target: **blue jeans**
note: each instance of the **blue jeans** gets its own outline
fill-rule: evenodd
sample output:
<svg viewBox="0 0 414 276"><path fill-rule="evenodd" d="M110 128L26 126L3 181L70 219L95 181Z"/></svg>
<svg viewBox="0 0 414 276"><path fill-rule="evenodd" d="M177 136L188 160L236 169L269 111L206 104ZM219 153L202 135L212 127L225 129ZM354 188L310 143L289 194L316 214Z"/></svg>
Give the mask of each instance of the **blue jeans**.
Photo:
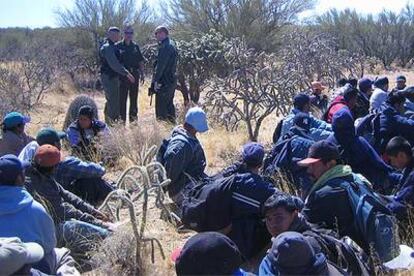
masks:
<svg viewBox="0 0 414 276"><path fill-rule="evenodd" d="M61 224L59 236L64 243L66 247L70 249L74 253L85 253L91 251L95 249L97 244L110 235L110 231L102 227L96 225L81 221L75 220L69 220Z"/></svg>

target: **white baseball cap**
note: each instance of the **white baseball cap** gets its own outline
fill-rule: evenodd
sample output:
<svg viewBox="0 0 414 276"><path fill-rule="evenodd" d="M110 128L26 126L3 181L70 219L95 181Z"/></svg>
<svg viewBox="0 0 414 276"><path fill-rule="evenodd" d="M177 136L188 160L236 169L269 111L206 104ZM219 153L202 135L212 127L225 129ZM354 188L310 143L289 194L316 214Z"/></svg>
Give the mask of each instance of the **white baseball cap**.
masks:
<svg viewBox="0 0 414 276"><path fill-rule="evenodd" d="M42 247L38 244L33 242L23 243L17 236L12 238L0 238L0 275L9 275L14 273L18 271L26 264L31 264L39 262L44 256L44 251Z"/></svg>

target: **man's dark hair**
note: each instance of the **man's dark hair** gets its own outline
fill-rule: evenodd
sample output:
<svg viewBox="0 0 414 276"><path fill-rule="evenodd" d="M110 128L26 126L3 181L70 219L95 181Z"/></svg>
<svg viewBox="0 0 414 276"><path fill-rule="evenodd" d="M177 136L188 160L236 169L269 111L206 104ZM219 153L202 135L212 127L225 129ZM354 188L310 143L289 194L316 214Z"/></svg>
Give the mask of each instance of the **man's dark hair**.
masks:
<svg viewBox="0 0 414 276"><path fill-rule="evenodd" d="M398 155L398 153L402 152L411 157L412 155L412 148L409 142L404 138L400 136L399 136L392 138L388 143L385 152L388 156L393 156L393 157Z"/></svg>
<svg viewBox="0 0 414 276"><path fill-rule="evenodd" d="M349 79L348 82L352 87L357 88L358 84L358 79L357 79L353 77Z"/></svg>
<svg viewBox="0 0 414 276"><path fill-rule="evenodd" d="M404 93L398 92L391 92L388 96L386 102L392 106L396 106L394 105L405 103L406 99L404 95Z"/></svg>
<svg viewBox="0 0 414 276"><path fill-rule="evenodd" d="M358 90L356 88L349 84L347 84L346 87L347 87L345 91L344 92L344 99L346 102L350 102L351 100L356 98L358 94Z"/></svg>
<svg viewBox="0 0 414 276"><path fill-rule="evenodd" d="M281 192L276 192L276 193L269 197L265 202L262 209L262 214L264 215L270 210L277 209L275 208L283 207L286 211L291 212L298 211L304 206L299 206L299 201L289 194Z"/></svg>
<svg viewBox="0 0 414 276"><path fill-rule="evenodd" d="M40 173L44 175L49 176L53 174L55 167L42 167L38 164L33 162L33 165L36 170Z"/></svg>
<svg viewBox="0 0 414 276"><path fill-rule="evenodd" d="M346 78L340 78L337 82L338 87L342 87L349 82L348 81Z"/></svg>

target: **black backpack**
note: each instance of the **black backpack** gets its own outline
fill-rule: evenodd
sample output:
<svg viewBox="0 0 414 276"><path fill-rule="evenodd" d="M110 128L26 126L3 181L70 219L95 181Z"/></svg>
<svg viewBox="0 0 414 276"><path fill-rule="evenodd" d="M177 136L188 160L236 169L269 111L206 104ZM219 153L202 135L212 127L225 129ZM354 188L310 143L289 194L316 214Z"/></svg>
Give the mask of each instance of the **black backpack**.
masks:
<svg viewBox="0 0 414 276"><path fill-rule="evenodd" d="M372 267L368 266L368 258L361 248L350 239L346 237L339 239L332 235L326 232L328 230L315 228L316 229L309 230L302 233L306 237L310 237L314 239L320 247L322 251L330 261L334 263L342 269L346 271L350 275L372 275L373 271Z"/></svg>
<svg viewBox="0 0 414 276"><path fill-rule="evenodd" d="M235 175L230 175L232 176L206 181L198 184L188 191L182 203L181 214L182 221L186 227L194 230L198 232L209 231L217 231L231 224L231 214L232 186L234 181Z"/></svg>
<svg viewBox="0 0 414 276"><path fill-rule="evenodd" d="M269 154L267 154L264 160L263 165L263 174L266 176L272 176L276 170L282 168L286 169L289 167L292 157L291 159L292 148L291 143L295 137L295 134L291 137L287 137L278 143L274 145Z"/></svg>

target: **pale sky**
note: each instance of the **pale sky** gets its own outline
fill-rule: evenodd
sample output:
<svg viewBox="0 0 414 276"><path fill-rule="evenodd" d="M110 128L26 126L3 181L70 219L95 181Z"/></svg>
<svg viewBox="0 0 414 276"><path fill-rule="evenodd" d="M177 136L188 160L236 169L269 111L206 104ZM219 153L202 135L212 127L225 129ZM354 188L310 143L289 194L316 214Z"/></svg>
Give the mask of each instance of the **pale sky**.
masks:
<svg viewBox="0 0 414 276"><path fill-rule="evenodd" d="M54 11L59 8L72 6L73 0L0 0L0 27L29 27L33 28L49 26L50 27L57 27L56 17ZM377 13L385 9L391 10L397 12L406 5L407 2L414 3L414 0L320 0L315 10L305 14L308 15L320 14L332 8L344 9L347 8L355 9L359 12L368 13ZM157 6L158 0L149 0L149 3Z"/></svg>

